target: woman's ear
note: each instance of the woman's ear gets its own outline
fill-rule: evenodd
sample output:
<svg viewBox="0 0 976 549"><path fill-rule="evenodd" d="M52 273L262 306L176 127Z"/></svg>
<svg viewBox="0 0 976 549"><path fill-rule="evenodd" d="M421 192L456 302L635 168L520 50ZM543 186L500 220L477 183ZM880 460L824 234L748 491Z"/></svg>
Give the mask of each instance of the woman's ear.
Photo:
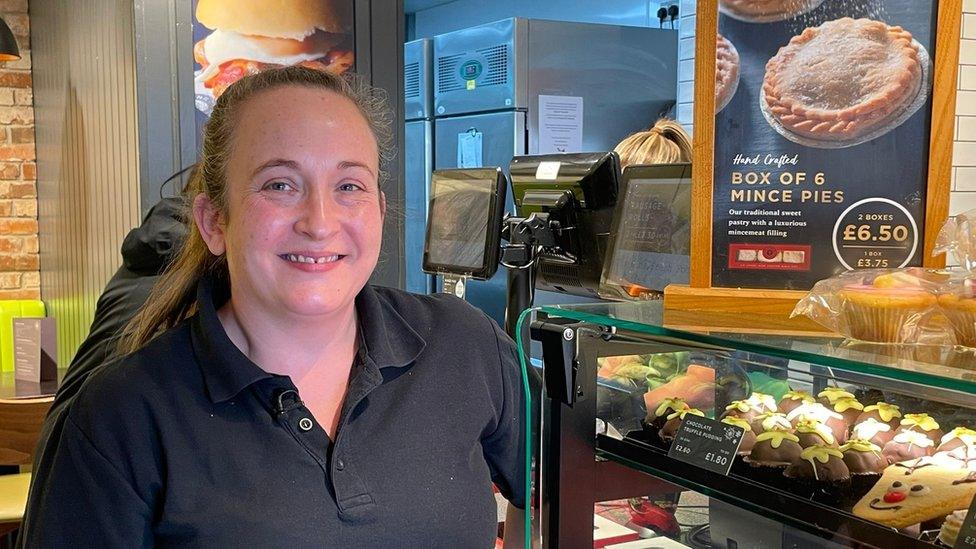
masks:
<svg viewBox="0 0 976 549"><path fill-rule="evenodd" d="M199 193L194 200L192 211L195 223L210 252L216 256L221 256L226 252L226 246L224 228L220 212L204 193Z"/></svg>
<svg viewBox="0 0 976 549"><path fill-rule="evenodd" d="M380 195L379 197L380 201L381 215L381 220L385 221L385 217L387 209L387 204L384 191L380 191Z"/></svg>

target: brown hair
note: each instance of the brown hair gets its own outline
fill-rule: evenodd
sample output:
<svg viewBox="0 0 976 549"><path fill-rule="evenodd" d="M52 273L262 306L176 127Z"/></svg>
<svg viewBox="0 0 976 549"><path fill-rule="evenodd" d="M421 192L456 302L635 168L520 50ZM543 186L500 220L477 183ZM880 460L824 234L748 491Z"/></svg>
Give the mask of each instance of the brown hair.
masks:
<svg viewBox="0 0 976 549"><path fill-rule="evenodd" d="M240 109L250 99L259 93L287 86L297 86L327 90L350 100L357 106L376 138L380 159L380 178L384 179L386 173L382 168L392 159L390 114L382 91L371 87L356 77L345 78L325 72L298 66L271 69L243 78L230 86L218 99L204 131L201 158L183 193L184 206L187 212L187 237L177 256L154 286L147 301L125 328L118 349L123 355L137 350L164 330L173 326L194 312L196 287L202 278L209 275L227 280L226 257L212 255L189 212L197 196L202 193L223 213L227 212L227 192L226 171Z"/></svg>
<svg viewBox="0 0 976 549"><path fill-rule="evenodd" d="M692 154L692 146L690 138L680 123L669 119L661 118L649 129L634 133L620 142L614 149L620 157L621 163L621 168L631 165L646 164L663 164L691 162Z"/></svg>

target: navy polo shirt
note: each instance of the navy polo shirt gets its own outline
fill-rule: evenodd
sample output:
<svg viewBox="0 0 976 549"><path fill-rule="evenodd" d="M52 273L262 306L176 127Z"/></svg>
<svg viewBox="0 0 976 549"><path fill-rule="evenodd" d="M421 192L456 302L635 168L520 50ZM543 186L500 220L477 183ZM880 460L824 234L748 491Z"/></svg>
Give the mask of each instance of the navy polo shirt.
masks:
<svg viewBox="0 0 976 549"><path fill-rule="evenodd" d="M464 302L446 295L422 296L367 285L356 298L361 342L334 442L305 407L290 377L263 372L231 343L215 312L227 297L206 280L198 289L198 314L150 342L144 349L100 368L81 390L71 408L49 474L39 479L32 506L38 511L24 535L27 547L491 547L496 535L496 513L491 482L519 507L524 505L524 438L522 382L514 343L490 319Z"/></svg>

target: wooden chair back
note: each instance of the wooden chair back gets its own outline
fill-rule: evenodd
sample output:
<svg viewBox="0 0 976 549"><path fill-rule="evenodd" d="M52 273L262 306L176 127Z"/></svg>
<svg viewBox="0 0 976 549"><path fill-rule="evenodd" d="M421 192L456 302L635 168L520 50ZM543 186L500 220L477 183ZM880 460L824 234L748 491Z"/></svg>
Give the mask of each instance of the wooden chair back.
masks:
<svg viewBox="0 0 976 549"><path fill-rule="evenodd" d="M23 399L0 399L0 465L15 466L28 465L32 463L33 457L45 417L53 401L53 396Z"/></svg>

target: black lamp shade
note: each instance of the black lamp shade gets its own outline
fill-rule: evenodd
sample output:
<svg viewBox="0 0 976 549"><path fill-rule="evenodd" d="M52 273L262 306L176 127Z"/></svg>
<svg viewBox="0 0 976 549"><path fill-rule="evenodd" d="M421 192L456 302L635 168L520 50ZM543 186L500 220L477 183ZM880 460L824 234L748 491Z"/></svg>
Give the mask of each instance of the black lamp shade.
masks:
<svg viewBox="0 0 976 549"><path fill-rule="evenodd" d="M0 18L0 61L7 61L16 60L21 58L15 37L7 24Z"/></svg>

